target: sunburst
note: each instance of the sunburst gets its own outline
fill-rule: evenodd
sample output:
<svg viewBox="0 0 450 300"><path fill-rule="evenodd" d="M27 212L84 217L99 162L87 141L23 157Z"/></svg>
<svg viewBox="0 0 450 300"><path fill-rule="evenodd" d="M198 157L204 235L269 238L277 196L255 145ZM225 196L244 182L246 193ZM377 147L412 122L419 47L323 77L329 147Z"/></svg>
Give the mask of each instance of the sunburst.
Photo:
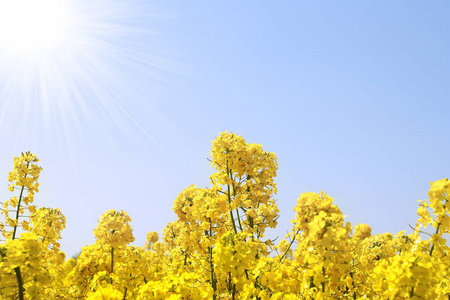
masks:
<svg viewBox="0 0 450 300"><path fill-rule="evenodd" d="M18 139L42 139L43 135L70 143L84 132L98 131L102 135L107 136L124 129L134 128L151 138L149 134L136 118L135 113L146 109L150 115L158 97L153 88L161 82L152 82L152 78L161 78L174 71L164 67L160 50L154 35L156 28L151 28L150 23L158 19L158 13L148 1L125 0L0 0L0 143L5 146L13 141L22 144Z"/></svg>
<svg viewBox="0 0 450 300"><path fill-rule="evenodd" d="M40 51L44 48L54 47L57 42L61 41L63 36L68 33L65 31L70 27L71 17L70 10L67 2L56 0L42 0L38 1L28 0L0 0L0 49L10 55L16 54L25 55L30 55Z"/></svg>

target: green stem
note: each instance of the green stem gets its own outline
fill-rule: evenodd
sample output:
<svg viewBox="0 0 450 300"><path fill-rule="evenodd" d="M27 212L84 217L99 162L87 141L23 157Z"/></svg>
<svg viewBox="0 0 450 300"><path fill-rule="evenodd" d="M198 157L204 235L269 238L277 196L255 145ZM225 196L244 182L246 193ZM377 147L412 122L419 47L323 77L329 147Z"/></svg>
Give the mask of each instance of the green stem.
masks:
<svg viewBox="0 0 450 300"><path fill-rule="evenodd" d="M430 250L430 255L431 257L434 250L435 246L434 242ZM438 224L437 228L436 229L435 235L439 233L439 229L441 224Z"/></svg>
<svg viewBox="0 0 450 300"><path fill-rule="evenodd" d="M22 186L18 202L16 212L16 217L15 217L17 225L14 226L13 234L12 238L14 241L16 233L18 224L18 220L19 216L20 206L22 199L23 193L25 186ZM28 174L28 173L26 173L24 177L25 180ZM27 162L27 169L29 166L29 162Z"/></svg>
<svg viewBox="0 0 450 300"><path fill-rule="evenodd" d="M239 212L238 208L236 208L237 217L240 230L243 231L242 225L241 224Z"/></svg>
<svg viewBox="0 0 450 300"><path fill-rule="evenodd" d="M184 266L188 265L187 264L187 260L188 254L186 253L184 253Z"/></svg>
<svg viewBox="0 0 450 300"><path fill-rule="evenodd" d="M250 229L251 227L253 230L254 226L254 222L252 217L250 216L248 217Z"/></svg>
<svg viewBox="0 0 450 300"><path fill-rule="evenodd" d="M235 233L237 233L237 229L235 223L233 213L231 209L230 211L230 215L233 227ZM231 185L227 184L227 192L228 202L231 206L231 195L230 186ZM231 172L230 171L228 165L228 160L227 163L227 174L230 178L232 180Z"/></svg>
<svg viewBox="0 0 450 300"><path fill-rule="evenodd" d="M15 274L16 272L16 277L18 282L19 296L19 300L24 300L24 291L22 278L20 270L20 267L16 267L15 269L14 267Z"/></svg>
<svg viewBox="0 0 450 300"><path fill-rule="evenodd" d="M299 229L294 235L293 239L292 240L289 245L289 246L286 250L282 256L279 261L280 262L284 259L288 252L291 248L291 247L295 240L296 236L300 231Z"/></svg>
<svg viewBox="0 0 450 300"><path fill-rule="evenodd" d="M234 211L230 210L230 215L232 223L233 228L235 233L237 233L237 230L234 219L233 212ZM228 199L228 203L231 205L230 187L230 186L231 185L227 185L228 189L228 194L227 192Z"/></svg>
<svg viewBox="0 0 450 300"><path fill-rule="evenodd" d="M217 287L216 286L216 282L214 278L214 270L212 254L212 247L208 247L209 254L210 270L211 283L213 290L213 300L217 299L216 298L216 291Z"/></svg>
<svg viewBox="0 0 450 300"><path fill-rule="evenodd" d="M236 207L236 211L239 227L241 232L242 231L243 231L242 225L241 222L239 213L239 209L237 208ZM236 188L233 182L233 195L235 199L236 197ZM233 175L229 174L230 178L233 180L232 176Z"/></svg>
<svg viewBox="0 0 450 300"><path fill-rule="evenodd" d="M115 248L111 247L111 270L110 274L112 275L113 274L114 260L114 249ZM111 284L113 283L112 278L112 277L110 278Z"/></svg>
<svg viewBox="0 0 450 300"><path fill-rule="evenodd" d="M323 282L321 283L322 287L322 291L324 294L325 290L325 282ZM326 267L322 267L323 276L325 277L325 272L326 274L325 268Z"/></svg>

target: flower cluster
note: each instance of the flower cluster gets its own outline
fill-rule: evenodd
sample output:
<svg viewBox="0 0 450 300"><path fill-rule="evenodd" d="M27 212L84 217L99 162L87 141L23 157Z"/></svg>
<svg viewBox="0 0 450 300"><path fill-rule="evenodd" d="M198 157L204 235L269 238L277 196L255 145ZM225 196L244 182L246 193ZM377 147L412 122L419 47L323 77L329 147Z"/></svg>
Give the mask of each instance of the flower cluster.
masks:
<svg viewBox="0 0 450 300"><path fill-rule="evenodd" d="M114 248L120 247L130 243L134 241L134 237L132 233L132 229L130 225L131 219L128 214L123 211L117 211L113 209L108 211L101 216L99 223L94 232L95 237L104 245L108 245Z"/></svg>
<svg viewBox="0 0 450 300"><path fill-rule="evenodd" d="M22 217L26 209L31 213L35 213L35 205L29 205L33 202L35 193L39 191L38 187L39 187L38 179L42 168L35 163L39 161L35 155L29 152L27 152L18 157L14 157L14 166L13 171L9 172L8 179L10 183L8 188L12 192L18 191L18 196L14 196L4 202L1 210L1 214L5 217L5 221L0 221L0 230L3 236L7 239L15 239L16 237L18 227L23 226L25 230L30 222L24 220L19 224L20 217Z"/></svg>

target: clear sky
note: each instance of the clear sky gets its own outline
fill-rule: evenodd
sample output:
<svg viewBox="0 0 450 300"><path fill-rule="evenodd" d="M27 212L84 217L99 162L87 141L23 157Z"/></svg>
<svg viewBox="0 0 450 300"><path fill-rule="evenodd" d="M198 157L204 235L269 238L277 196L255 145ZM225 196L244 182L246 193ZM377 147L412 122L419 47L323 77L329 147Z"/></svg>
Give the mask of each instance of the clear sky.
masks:
<svg viewBox="0 0 450 300"><path fill-rule="evenodd" d="M292 210L301 192L328 192L353 225L367 222L375 233L408 230L416 221L417 200L426 198L430 182L450 176L450 120L450 5L448 1L224 1L79 0L71 4L70 23L57 42L46 48L32 45L21 51L0 42L0 176L4 183L0 193L2 200L12 196L7 187L7 174L12 168L12 158L29 149L41 159L40 191L35 198L35 205L60 208L67 218L67 227L63 232L62 249L69 258L94 240L93 231L101 214L110 209L123 209L131 216L137 245L143 245L146 233L156 229L160 234L167 223L176 219L171 207L178 193L191 184L206 188L213 171L208 161L212 140L222 131L232 131L278 155L278 203L281 212L278 228L269 232L269 237L284 236L294 215Z"/></svg>

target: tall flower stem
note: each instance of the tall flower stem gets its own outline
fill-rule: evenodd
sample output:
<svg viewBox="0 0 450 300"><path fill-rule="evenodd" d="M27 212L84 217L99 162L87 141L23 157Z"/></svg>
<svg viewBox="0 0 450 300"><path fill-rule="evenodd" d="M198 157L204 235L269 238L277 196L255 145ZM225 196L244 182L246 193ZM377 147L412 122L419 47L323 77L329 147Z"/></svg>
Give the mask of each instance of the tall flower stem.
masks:
<svg viewBox="0 0 450 300"><path fill-rule="evenodd" d="M16 236L17 229L19 221L19 217L20 207L25 187L26 186L22 185L21 189L16 210L16 214L15 218L16 222L13 231L12 240L15 240ZM24 300L24 294L23 281L20 269L20 267L18 267L14 268L14 272L15 271L18 284L19 296L19 300ZM28 174L26 173L25 172L24 179L26 178ZM27 169L29 166L29 160L27 163Z"/></svg>
<svg viewBox="0 0 450 300"><path fill-rule="evenodd" d="M24 300L24 292L22 276L20 271L20 267L15 267L14 270L16 274L17 282L18 280L19 297L20 300Z"/></svg>
<svg viewBox="0 0 450 300"><path fill-rule="evenodd" d="M114 247L111 247L111 272L110 274L112 275L113 274L114 262ZM111 284L113 283L112 278L112 277L109 279L111 280Z"/></svg>
<svg viewBox="0 0 450 300"><path fill-rule="evenodd" d="M14 241L16 233L18 225L19 214L21 202L22 200L23 194L25 187L26 186L22 185L21 190L19 197L17 206L15 219L16 221L16 225L14 226L12 238ZM26 172L24 178L25 180L28 174ZM27 162L27 169L29 166L29 162Z"/></svg>

